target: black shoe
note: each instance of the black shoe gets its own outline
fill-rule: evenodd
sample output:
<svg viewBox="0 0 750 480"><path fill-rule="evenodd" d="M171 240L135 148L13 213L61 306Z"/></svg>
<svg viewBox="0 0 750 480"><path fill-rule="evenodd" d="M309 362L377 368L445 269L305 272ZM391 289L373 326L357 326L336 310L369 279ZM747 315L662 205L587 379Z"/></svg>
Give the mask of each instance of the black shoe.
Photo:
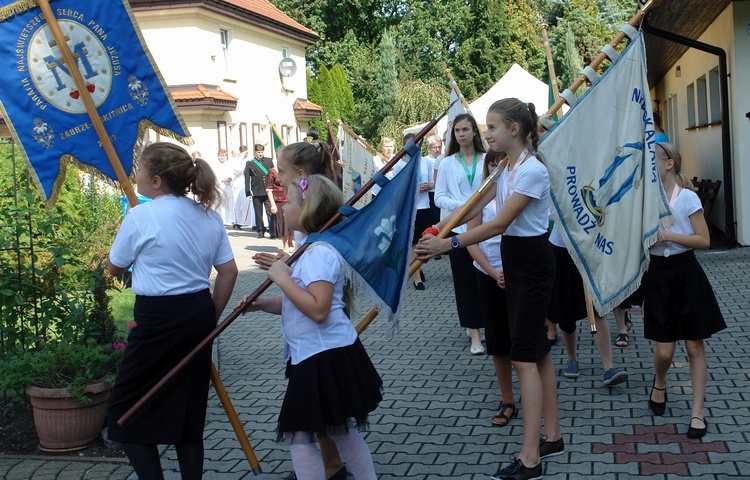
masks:
<svg viewBox="0 0 750 480"><path fill-rule="evenodd" d="M655 387L655 376L654 379L651 392L649 396L648 404L654 415L659 416L663 416L665 412L666 408L667 398L666 388L659 388ZM664 402L656 402L652 400L652 397L654 390L659 391L665 391Z"/></svg>
<svg viewBox="0 0 750 480"><path fill-rule="evenodd" d="M500 468L495 474L490 477L494 480L537 480L542 479L542 467L541 462L534 467L526 467L520 459L513 458L512 462L503 468Z"/></svg>
<svg viewBox="0 0 750 480"><path fill-rule="evenodd" d="M347 476L348 476L348 472L345 466L344 466L336 473L327 480L346 480Z"/></svg>
<svg viewBox="0 0 750 480"><path fill-rule="evenodd" d="M292 472L283 478L283 480L297 480L297 477L295 472Z"/></svg>
<svg viewBox="0 0 750 480"><path fill-rule="evenodd" d="M705 436L707 432L707 422L705 418L695 417L691 417L691 423L693 419L697 419L703 422L704 426L703 428L697 428L690 426L687 432L687 437L693 439L697 439L701 438Z"/></svg>
<svg viewBox="0 0 750 480"><path fill-rule="evenodd" d="M421 282L425 282L426 280L426 278L423 272L420 269L420 278Z"/></svg>
<svg viewBox="0 0 750 480"><path fill-rule="evenodd" d="M269 239L274 240L278 238L274 235L270 235L269 238Z"/></svg>
<svg viewBox="0 0 750 480"><path fill-rule="evenodd" d="M545 434L540 439L540 443L539 450L540 460L552 457L565 453L564 444L562 437L558 440L553 442L548 441Z"/></svg>
<svg viewBox="0 0 750 480"><path fill-rule="evenodd" d="M440 260L442 257L442 255L436 255L434 258L434 260Z"/></svg>
<svg viewBox="0 0 750 480"><path fill-rule="evenodd" d="M415 282L414 284L414 288L417 290L425 290L425 287L423 283L421 282Z"/></svg>

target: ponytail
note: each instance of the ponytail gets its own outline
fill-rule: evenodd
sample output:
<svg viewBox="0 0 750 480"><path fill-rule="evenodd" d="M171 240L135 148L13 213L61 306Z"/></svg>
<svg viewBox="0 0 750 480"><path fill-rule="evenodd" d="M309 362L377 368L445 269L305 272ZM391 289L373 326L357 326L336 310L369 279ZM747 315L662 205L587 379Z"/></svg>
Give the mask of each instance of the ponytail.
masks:
<svg viewBox="0 0 750 480"><path fill-rule="evenodd" d="M330 148L326 142L316 142L313 144L306 142L297 142L284 147L278 154L284 156L285 160L289 162L295 170L303 170L306 175L320 174L335 182L337 181L337 176L335 172L333 160L331 154Z"/></svg>

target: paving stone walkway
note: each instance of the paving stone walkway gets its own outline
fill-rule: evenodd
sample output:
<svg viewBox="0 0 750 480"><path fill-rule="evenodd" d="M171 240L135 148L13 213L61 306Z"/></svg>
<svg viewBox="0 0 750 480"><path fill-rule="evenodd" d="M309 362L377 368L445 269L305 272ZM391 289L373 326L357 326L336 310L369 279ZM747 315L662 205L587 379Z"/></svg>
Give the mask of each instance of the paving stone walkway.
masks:
<svg viewBox="0 0 750 480"><path fill-rule="evenodd" d="M580 323L578 340L581 375L576 380L561 376L567 359L561 342L552 348L559 381L559 407L566 453L545 461L545 478L562 480L680 479L750 478L750 370L747 366L750 356L750 280L750 248L699 252L698 256L713 285L729 328L706 342L709 370L706 410L710 433L702 440L688 440L685 435L690 418L691 387L685 345L679 345L668 378L669 405L664 417L652 417L646 401L652 377L653 343L642 339L642 317L637 313L630 315L634 323L628 348L613 347L615 366L628 369L629 382L610 388L602 386L602 365L584 322ZM371 429L366 435L380 479L485 479L521 448L522 417L501 428L490 425L500 399L490 358L468 354L469 340L457 321L447 257L425 265L426 290L420 292L408 286L398 334L388 340L384 323L377 318L361 338L384 380L384 400L371 417ZM212 390L205 434L206 458L204 479L280 479L293 469L286 445L274 443L276 420L285 389L278 317L254 313L238 319L217 339L214 356L221 376L253 446L264 473L256 477L251 471L219 402ZM136 479L126 460L0 455L0 478L12 480ZM265 276L250 259L254 251L272 251L278 243L245 231L228 231L241 272L232 302L259 286ZM166 448L163 458L167 480L179 479L174 451ZM268 294L278 293L272 286Z"/></svg>

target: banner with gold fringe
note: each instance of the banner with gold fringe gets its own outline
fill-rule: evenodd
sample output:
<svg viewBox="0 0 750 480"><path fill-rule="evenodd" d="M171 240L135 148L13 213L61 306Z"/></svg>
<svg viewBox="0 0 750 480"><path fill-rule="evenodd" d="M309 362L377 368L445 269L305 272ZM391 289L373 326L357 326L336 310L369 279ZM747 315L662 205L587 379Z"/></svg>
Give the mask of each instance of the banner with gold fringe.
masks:
<svg viewBox="0 0 750 480"><path fill-rule="evenodd" d="M66 64L46 18L34 0L7 1L0 0L0 62L3 72L3 87L0 91L0 106L2 113L28 164L38 188L45 199L53 199L67 161L73 161L86 170L95 170L115 181L117 176L99 140L83 102L82 95L73 82L70 68L77 68L86 82L86 87L126 174L131 175L133 160L140 151L142 135L149 128L187 144L192 142L165 83L147 49L127 0L55 0L52 6L55 18L77 63L73 66Z"/></svg>

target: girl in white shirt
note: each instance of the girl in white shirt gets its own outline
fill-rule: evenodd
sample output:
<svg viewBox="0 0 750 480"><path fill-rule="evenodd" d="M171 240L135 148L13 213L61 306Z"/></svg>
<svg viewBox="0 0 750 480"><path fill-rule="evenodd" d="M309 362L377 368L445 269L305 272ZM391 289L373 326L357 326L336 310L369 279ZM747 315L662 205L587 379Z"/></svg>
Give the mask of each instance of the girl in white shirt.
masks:
<svg viewBox="0 0 750 480"><path fill-rule="evenodd" d="M416 247L419 258L425 260L439 253L477 243L503 233L501 254L504 270L508 300L509 325L512 342L510 360L518 376L521 389L524 434L521 452L511 463L495 472L492 479L542 479L541 459L564 453L557 407L557 383L544 327L545 314L551 297L555 268L554 257L547 237L550 182L546 167L534 156L538 142L537 124L538 118L533 104L510 98L495 102L487 112L485 139L493 150L506 152L509 160L500 175L495 193L490 189L462 220L473 218L494 197L501 206L498 215L492 220L449 239L441 239L427 234ZM545 434L539 438L543 417ZM436 227L445 226L445 220Z"/></svg>
<svg viewBox="0 0 750 480"><path fill-rule="evenodd" d="M209 164L200 158L193 160L183 148L174 144L158 142L145 147L139 162L136 177L139 193L154 200L132 208L124 219L109 253L108 271L114 275L122 274L133 264L132 290L136 294L134 318L137 325L130 332L126 349L109 402L108 425L110 438L123 443L125 452L140 479L163 478L157 444L175 444L182 478L200 478L203 471L203 435L207 405L212 348L207 347L150 403L141 408L127 424L118 427L117 420L211 333L231 294L238 272L222 220L212 208L218 204L221 193L215 176ZM209 291L211 268L217 271L213 293ZM196 200L185 198L189 191Z"/></svg>
<svg viewBox="0 0 750 480"><path fill-rule="evenodd" d="M693 249L707 249L710 245L710 238L701 203L689 179L681 173L681 156L672 143L657 143L655 150L658 167L665 193L670 202L675 221L672 226L661 231L662 240L651 248L650 265L642 281L644 301L644 337L657 342L654 357L655 376L649 398L649 406L655 415L660 416L664 414L667 402L666 375L672 363L677 340L684 340L689 360L693 398L691 418L687 434L688 438L702 438L708 430L703 408L707 379L707 365L704 340L726 327L711 286L703 270L694 255Z"/></svg>
<svg viewBox="0 0 750 480"><path fill-rule="evenodd" d="M435 187L435 203L441 210L441 217L446 216L465 203L468 199L482 184L483 159L485 150L481 140L481 136L475 119L470 114L462 114L455 117L452 125L451 136L446 156L440 164ZM466 330L471 340L470 353L474 355L481 355L486 352L482 343L479 329L484 327L479 304L477 278L473 268L471 256L465 249L450 251L449 256L460 326ZM453 229L454 234L466 232L466 225L462 224Z"/></svg>
<svg viewBox="0 0 750 480"><path fill-rule="evenodd" d="M327 244L313 243L292 266L277 261L268 269L268 276L283 292L282 296L259 298L248 309L280 314L289 382L279 417L277 441L286 440L290 447L294 468L298 479L325 480L324 463L313 442L315 438L324 435L332 439L355 478L371 480L376 478L371 454L363 438L349 422L352 417L358 429L366 427L368 415L382 399L382 382L358 337L347 314L347 297L351 294L346 286L341 261L335 251ZM307 234L319 230L343 202L343 194L333 182L320 174L292 181L287 190L288 202L284 207L284 217L290 228Z"/></svg>

